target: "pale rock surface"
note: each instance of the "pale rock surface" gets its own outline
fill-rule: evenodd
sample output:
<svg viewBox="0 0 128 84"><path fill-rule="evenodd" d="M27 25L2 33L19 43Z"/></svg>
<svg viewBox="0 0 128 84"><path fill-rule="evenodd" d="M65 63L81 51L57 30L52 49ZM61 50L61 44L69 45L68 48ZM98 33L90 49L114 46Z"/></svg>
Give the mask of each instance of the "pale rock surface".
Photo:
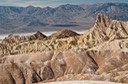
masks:
<svg viewBox="0 0 128 84"><path fill-rule="evenodd" d="M6 56L1 59L0 70L0 83L3 84L15 84L13 83L20 84L28 84L42 82L59 81L78 80L92 80L107 81L120 82L124 83L128 83L128 75L127 71L128 61L128 54L127 52L123 52L103 51L92 51L94 50L88 51L73 51L69 50L71 51L66 51L60 52L56 51L44 52L41 53L37 52L38 53L25 54L9 56Z"/></svg>
<svg viewBox="0 0 128 84"><path fill-rule="evenodd" d="M38 84L123 84L121 83L116 83L112 82L100 81L63 81L59 82L55 82L45 83L35 83Z"/></svg>

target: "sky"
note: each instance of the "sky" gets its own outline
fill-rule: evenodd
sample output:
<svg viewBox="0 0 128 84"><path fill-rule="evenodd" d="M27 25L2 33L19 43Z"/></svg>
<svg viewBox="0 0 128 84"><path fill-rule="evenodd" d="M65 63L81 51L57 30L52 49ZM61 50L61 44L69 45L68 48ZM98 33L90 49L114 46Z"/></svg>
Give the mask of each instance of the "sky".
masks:
<svg viewBox="0 0 128 84"><path fill-rule="evenodd" d="M115 2L124 3L128 3L128 0L0 0L0 6L17 6L24 7L28 6L32 5L30 6L41 7L45 7L49 6L52 7L56 7L60 5L67 4L73 4L77 5L82 4L90 4L104 2Z"/></svg>

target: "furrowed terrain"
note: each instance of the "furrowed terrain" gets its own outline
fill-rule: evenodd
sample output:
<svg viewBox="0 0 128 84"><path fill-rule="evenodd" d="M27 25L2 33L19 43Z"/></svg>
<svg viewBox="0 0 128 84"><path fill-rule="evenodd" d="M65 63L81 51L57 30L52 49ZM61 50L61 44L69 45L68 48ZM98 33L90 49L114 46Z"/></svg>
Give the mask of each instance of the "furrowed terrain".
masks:
<svg viewBox="0 0 128 84"><path fill-rule="evenodd" d="M67 30L65 29L58 31L55 33L49 36L47 36L38 31L36 34L29 36L22 36L10 35L4 39L2 40L0 48L0 57L1 55L0 64L0 84L24 84L41 83L39 82L46 83L58 81L88 80L105 81L109 81L119 83L128 83L128 21L124 22L115 20L113 20L102 14L98 14L94 25L92 28L83 34L79 34L71 30Z"/></svg>

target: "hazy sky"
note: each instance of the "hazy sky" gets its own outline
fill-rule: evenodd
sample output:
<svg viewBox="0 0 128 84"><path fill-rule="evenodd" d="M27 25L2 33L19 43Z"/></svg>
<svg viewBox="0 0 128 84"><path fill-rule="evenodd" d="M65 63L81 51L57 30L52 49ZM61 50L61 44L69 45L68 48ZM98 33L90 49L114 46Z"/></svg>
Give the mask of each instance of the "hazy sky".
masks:
<svg viewBox="0 0 128 84"><path fill-rule="evenodd" d="M128 3L128 0L0 0L0 6L29 6L30 5L38 7L46 7L47 6L54 7L64 4L88 4L89 2L89 4L101 2L115 2Z"/></svg>

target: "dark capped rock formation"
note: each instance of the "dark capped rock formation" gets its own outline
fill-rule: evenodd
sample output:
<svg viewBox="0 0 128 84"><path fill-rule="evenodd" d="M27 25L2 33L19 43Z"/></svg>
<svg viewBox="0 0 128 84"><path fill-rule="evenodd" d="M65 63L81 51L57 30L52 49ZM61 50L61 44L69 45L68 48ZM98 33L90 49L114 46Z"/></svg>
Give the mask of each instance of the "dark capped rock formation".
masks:
<svg viewBox="0 0 128 84"><path fill-rule="evenodd" d="M79 36L79 34L71 30L66 29L62 29L62 30L56 32L49 36L48 39L59 39L66 38L70 37Z"/></svg>
<svg viewBox="0 0 128 84"><path fill-rule="evenodd" d="M47 36L43 34L39 31L36 32L36 33L30 36L29 37L30 40L38 40L36 39L41 40L42 40L47 37Z"/></svg>

